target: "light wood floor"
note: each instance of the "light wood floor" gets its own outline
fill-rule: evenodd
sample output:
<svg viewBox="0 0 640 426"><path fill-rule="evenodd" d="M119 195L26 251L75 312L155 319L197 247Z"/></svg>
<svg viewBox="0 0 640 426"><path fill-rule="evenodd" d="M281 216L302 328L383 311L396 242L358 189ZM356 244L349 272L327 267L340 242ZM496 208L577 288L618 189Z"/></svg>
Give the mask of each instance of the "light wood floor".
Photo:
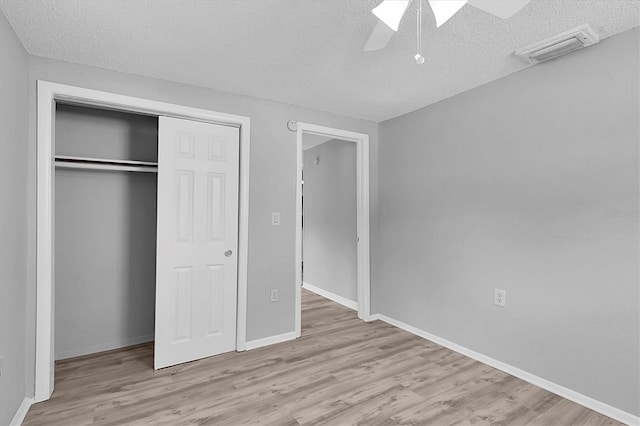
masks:
<svg viewBox="0 0 640 426"><path fill-rule="evenodd" d="M32 406L25 420L24 425L129 424L208 424L231 425L249 423L261 423L282 425L313 424L339 425L362 424L404 424L447 425L455 424L578 425L619 424L613 420L511 376L382 322L365 323L357 319L354 312L303 289L303 337L297 340L242 353L230 353L153 372L153 347L149 344L58 362L56 366L56 386L52 399Z"/></svg>

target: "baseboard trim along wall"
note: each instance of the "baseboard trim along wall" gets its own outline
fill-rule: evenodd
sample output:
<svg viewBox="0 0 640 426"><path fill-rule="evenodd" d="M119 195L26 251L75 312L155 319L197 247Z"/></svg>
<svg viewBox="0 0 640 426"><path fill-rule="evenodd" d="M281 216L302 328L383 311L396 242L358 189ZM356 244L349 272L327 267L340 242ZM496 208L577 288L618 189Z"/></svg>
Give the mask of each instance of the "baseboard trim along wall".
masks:
<svg viewBox="0 0 640 426"><path fill-rule="evenodd" d="M380 320L418 336L426 339L502 371L551 392L626 424L635 426L640 424L640 417L631 414L552 382L510 365L477 352L415 327L381 314L372 314L371 320Z"/></svg>
<svg viewBox="0 0 640 426"><path fill-rule="evenodd" d="M10 426L17 426L21 425L25 418L31 406L34 402L34 398L25 397L15 414L13 418L10 423Z"/></svg>
<svg viewBox="0 0 640 426"><path fill-rule="evenodd" d="M126 347L149 342L153 341L155 337L155 334L151 334L111 342L78 349L71 351L62 352L61 354L56 354L56 360L60 360L102 352Z"/></svg>
<svg viewBox="0 0 640 426"><path fill-rule="evenodd" d="M302 287L310 291L323 297L333 301L346 307L353 310L358 310L358 302L350 300L344 297L340 296L336 294L320 288L304 281Z"/></svg>
<svg viewBox="0 0 640 426"><path fill-rule="evenodd" d="M263 338L254 340L246 342L246 350L250 350L255 349L262 347L284 342L296 339L298 337L294 331L290 332Z"/></svg>

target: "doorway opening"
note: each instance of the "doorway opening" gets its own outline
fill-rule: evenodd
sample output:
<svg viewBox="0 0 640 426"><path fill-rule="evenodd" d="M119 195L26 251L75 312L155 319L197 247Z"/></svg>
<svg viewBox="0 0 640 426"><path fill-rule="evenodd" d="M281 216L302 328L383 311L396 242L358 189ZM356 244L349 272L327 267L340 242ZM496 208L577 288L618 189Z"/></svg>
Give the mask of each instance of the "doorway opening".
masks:
<svg viewBox="0 0 640 426"><path fill-rule="evenodd" d="M356 145L352 142L323 138L313 135L303 135L303 214L302 221L303 235L302 258L302 287L351 309L357 310L357 215L356 192Z"/></svg>
<svg viewBox="0 0 640 426"><path fill-rule="evenodd" d="M357 310L359 319L370 321L370 262L369 217L369 135L299 122L297 126L297 180L296 203L296 301L295 332L299 338L302 330L302 290L303 286L325 297ZM315 257L315 264L309 263L304 268L305 232L303 226L304 204L304 177L313 180L314 189L307 189L308 203L321 202L322 198L335 198L337 194L346 201L339 211L331 211L335 206L324 206L315 219L310 215L311 222L307 222L307 254ZM344 234L337 237L333 243L342 247L333 254L319 247L328 242L313 238L310 233L326 232L329 228L334 232L341 228ZM322 180L327 168L321 170L321 165L331 166L334 161L340 161L345 176L332 175L330 185L314 185ZM326 274L326 270L336 267L330 263L336 258L341 266L340 279L327 284L332 274ZM334 185L351 174L356 182L351 182L351 192L345 186L344 191L336 191ZM355 163L349 168L349 157ZM312 283L313 279L324 281ZM306 177L303 170L306 166ZM341 254L348 258L340 258ZM347 201L351 196L352 202ZM321 156L318 151L324 152Z"/></svg>

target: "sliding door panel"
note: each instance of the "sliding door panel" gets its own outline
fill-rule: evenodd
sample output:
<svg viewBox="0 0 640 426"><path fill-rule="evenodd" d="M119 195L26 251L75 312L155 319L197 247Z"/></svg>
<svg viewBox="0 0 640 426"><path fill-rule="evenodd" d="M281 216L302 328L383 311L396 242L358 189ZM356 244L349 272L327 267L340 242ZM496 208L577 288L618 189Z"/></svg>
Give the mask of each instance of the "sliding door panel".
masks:
<svg viewBox="0 0 640 426"><path fill-rule="evenodd" d="M172 118L160 117L158 159L158 233L157 256L155 369L157 369L234 350L236 339L238 213L239 149L239 129L231 127Z"/></svg>

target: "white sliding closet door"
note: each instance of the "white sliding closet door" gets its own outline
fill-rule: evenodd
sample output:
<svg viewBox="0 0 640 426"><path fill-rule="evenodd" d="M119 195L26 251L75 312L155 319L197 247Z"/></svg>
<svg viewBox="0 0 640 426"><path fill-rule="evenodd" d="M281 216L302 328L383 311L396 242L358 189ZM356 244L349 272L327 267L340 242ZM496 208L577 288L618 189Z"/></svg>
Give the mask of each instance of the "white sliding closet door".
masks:
<svg viewBox="0 0 640 426"><path fill-rule="evenodd" d="M165 117L159 117L158 169L158 208L156 308L155 325L155 369L161 368L235 350L236 342L238 210L239 150L239 128Z"/></svg>

